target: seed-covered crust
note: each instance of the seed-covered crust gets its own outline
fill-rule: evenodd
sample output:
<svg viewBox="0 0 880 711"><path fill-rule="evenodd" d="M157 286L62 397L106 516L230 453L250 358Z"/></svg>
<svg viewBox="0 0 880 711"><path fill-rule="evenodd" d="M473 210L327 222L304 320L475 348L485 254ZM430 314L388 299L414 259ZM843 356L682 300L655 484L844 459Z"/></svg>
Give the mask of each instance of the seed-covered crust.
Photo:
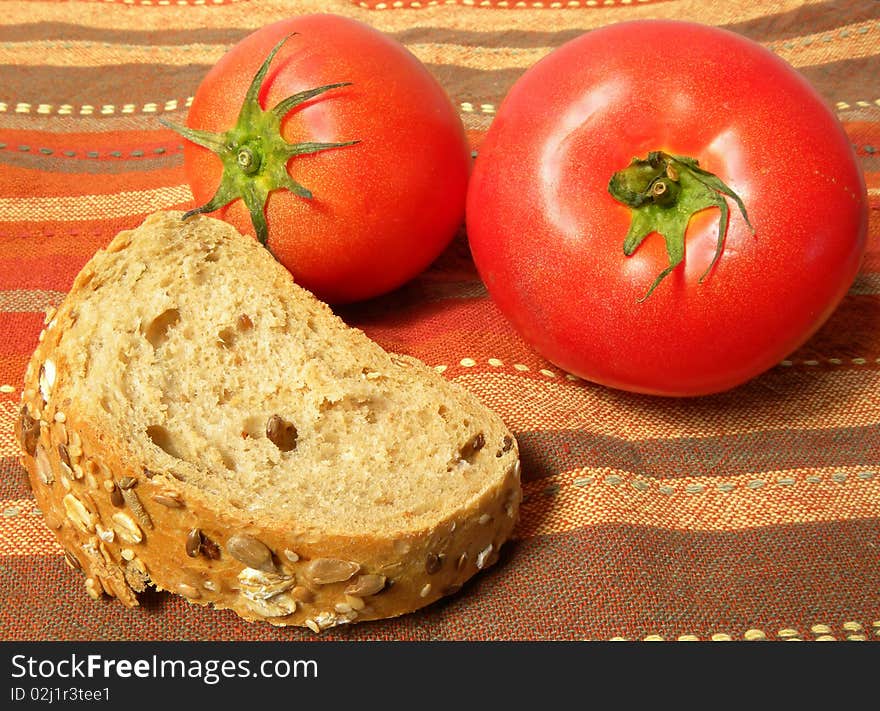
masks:
<svg viewBox="0 0 880 711"><path fill-rule="evenodd" d="M94 404L71 398L77 376L56 347L76 318L78 302L91 287L95 266L91 263L84 268L61 307L47 314L46 327L27 370L16 432L38 506L63 547L69 565L83 573L87 593L97 599L106 593L131 608L138 605L137 595L149 585L176 593L197 604L231 609L248 620L264 620L277 625L301 625L317 632L344 623L397 616L457 592L468 578L497 561L499 549L511 535L517 519L521 495L518 453L515 439L492 413L474 406L474 397L449 383L412 357L392 356L413 377L438 390L437 406L467 409L471 418L479 417L480 432L461 444L461 464L466 469L477 456L491 468L490 481L479 496L447 509L452 513L415 528L402 521L398 530L370 534L321 531L278 516L241 508L185 480L174 467L148 467L137 449L106 432L88 417ZM279 416L266 424L266 437L283 451L297 450L296 426ZM149 217L142 230L156 224L164 229L178 214ZM133 236L123 232L107 247L108 252L125 249ZM164 328L177 317L171 314L160 328L144 335L147 339L162 340ZM246 330L254 327L247 317Z"/></svg>

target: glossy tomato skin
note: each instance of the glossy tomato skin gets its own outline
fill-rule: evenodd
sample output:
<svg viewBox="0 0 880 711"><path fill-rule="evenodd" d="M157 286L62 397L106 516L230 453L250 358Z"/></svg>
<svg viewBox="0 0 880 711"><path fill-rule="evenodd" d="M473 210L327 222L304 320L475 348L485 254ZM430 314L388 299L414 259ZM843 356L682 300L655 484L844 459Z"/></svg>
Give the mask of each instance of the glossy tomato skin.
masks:
<svg viewBox="0 0 880 711"><path fill-rule="evenodd" d="M422 271L446 247L463 222L470 153L459 115L441 86L412 54L395 40L355 20L332 15L306 15L267 25L245 38L220 59L199 85L187 118L188 127L220 133L234 126L248 86L257 70L277 42L292 34L272 62L260 95L264 110L297 92L339 82L351 82L351 86L331 90L292 110L282 123L282 134L289 143L360 141L355 145L292 158L287 166L291 177L313 193L310 201L283 189L271 192L266 207L270 249L301 284L329 302L340 303L364 299L392 290ZM185 170L197 204L207 203L220 183L223 165L218 157L206 149L189 142L184 147ZM245 233L254 234L249 213L240 199L215 213Z"/></svg>
<svg viewBox="0 0 880 711"><path fill-rule="evenodd" d="M848 139L835 116L803 78L775 55L741 36L702 25L668 21L636 21L611 26L583 35L556 50L522 75L501 106L475 161L467 203L467 229L475 263L494 300L528 343L551 362L583 378L616 388L657 395L690 396L729 390L773 366L807 340L827 318L852 284L865 246L867 217L865 185ZM630 221L630 209L614 200L606 189L611 175L654 149L695 158L743 199L755 234L730 200L731 217L722 255L701 284L716 247L719 209L697 212L687 230L685 260L642 302L653 280L669 264L663 237L652 233L629 258L621 250Z"/></svg>

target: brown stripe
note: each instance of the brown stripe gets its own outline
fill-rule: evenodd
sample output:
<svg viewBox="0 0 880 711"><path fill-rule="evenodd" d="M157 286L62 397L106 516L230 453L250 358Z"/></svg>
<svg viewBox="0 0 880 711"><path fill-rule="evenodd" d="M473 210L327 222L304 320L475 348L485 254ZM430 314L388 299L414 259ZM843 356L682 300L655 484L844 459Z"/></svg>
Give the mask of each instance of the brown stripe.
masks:
<svg viewBox="0 0 880 711"><path fill-rule="evenodd" d="M427 65L429 70L446 90L454 101L470 101L478 103L487 103L498 106L516 81L527 70L523 68L510 68L495 70L487 70L459 67L451 65Z"/></svg>
<svg viewBox="0 0 880 711"><path fill-rule="evenodd" d="M146 172L159 169L166 169L183 165L182 146L178 150L165 152L161 157L126 158L120 151L118 157L108 155L106 150L102 151L102 161L88 156L89 151L79 152L79 157L64 157L63 151L45 148L41 151L39 147L30 147L29 151L23 151L16 147L9 147L0 151L0 165L7 165L19 168L64 174L107 175L138 172ZM49 155L42 151L53 151ZM130 151L124 152L130 156Z"/></svg>
<svg viewBox="0 0 880 711"><path fill-rule="evenodd" d="M452 44L473 47L494 47L533 48L549 46L559 46L590 31L588 28L574 28L553 31L543 30L526 30L503 28L496 31L473 31L456 28L436 27L413 27L391 34L394 38L405 44Z"/></svg>
<svg viewBox="0 0 880 711"><path fill-rule="evenodd" d="M478 616L487 636L497 632L553 638L577 638L577 634L601 638L620 636L639 640L652 633L673 639L682 634L694 634L704 639L721 631L741 640L747 629L762 629L771 638L782 627L792 627L807 635L813 623L840 625L847 620L871 621L878 613L876 591L880 582L880 549L866 547L880 535L880 518L854 521L766 528L731 532L696 532L632 526L599 526L567 534L518 542L505 555L506 566L475 586L490 597L502 590L529 590L528 595L517 596L517 611L508 630L502 619L492 620L491 610L480 611L479 600L462 601L462 605Z"/></svg>
<svg viewBox="0 0 880 711"><path fill-rule="evenodd" d="M26 470L19 462L17 456L2 456L0 460L0 500L33 498ZM15 438L11 431L5 433L10 442ZM15 412L19 409L16 403Z"/></svg>
<svg viewBox="0 0 880 711"><path fill-rule="evenodd" d="M203 65L170 66L159 64L120 64L115 66L87 67L65 67L0 65L0 75L3 79L4 95L8 102L26 101L35 104L51 104L94 105L98 111L103 104L123 105L129 103L140 105L150 102L163 103L174 98L181 103L193 93L210 67Z"/></svg>
<svg viewBox="0 0 880 711"><path fill-rule="evenodd" d="M774 42L800 36L806 32L815 33L832 31L843 26L880 18L880 7L875 0L861 0L857 2L836 1L821 4L803 6L785 12L752 18L739 22L717 25L754 40L762 42ZM391 33L393 37L404 44L425 43L444 43L478 47L494 47L498 46L528 48L560 45L592 30L594 26L585 25L562 30L525 30L501 27L493 31L476 31L440 26L424 26L414 27Z"/></svg>
<svg viewBox="0 0 880 711"><path fill-rule="evenodd" d="M825 64L799 67L798 71L809 81L816 90L830 102L867 100L873 102L880 98L880 56L874 56L854 59L837 61Z"/></svg>
<svg viewBox="0 0 880 711"><path fill-rule="evenodd" d="M629 440L578 430L515 432L521 453L524 481L530 481L551 476L559 472L583 468L608 468L630 472L649 478L666 478L697 477L705 475L719 476L811 467L816 468L851 466L870 468L880 465L880 424L871 426L814 430L772 430L742 433L737 435L692 438Z"/></svg>
<svg viewBox="0 0 880 711"><path fill-rule="evenodd" d="M850 290L850 294L863 295L872 295L880 294L880 273L860 273L856 278Z"/></svg>
<svg viewBox="0 0 880 711"><path fill-rule="evenodd" d="M720 632L740 641L748 630L762 630L768 639L781 639L779 631L791 629L802 639L815 638L814 625L828 625L836 638L845 639L844 624L856 622L869 630L879 615L876 592L880 587L880 548L870 545L880 537L880 518L727 532L691 532L632 526L597 526L567 534L535 538L504 545L499 564L477 576L458 594L412 615L324 632L322 640L438 639L459 640L494 639L524 640L643 639L651 634L671 639L690 634L705 640ZM287 640L308 638L308 631L242 623L233 612L191 607L179 596L149 592L141 597L142 609L127 610L114 603L96 604L85 594L82 575L67 568L60 555L3 557L0 561L0 581L8 609L28 609L29 615L0 614L0 638L11 641L44 639L73 640L131 639L184 640ZM511 609L511 591L520 591Z"/></svg>
<svg viewBox="0 0 880 711"><path fill-rule="evenodd" d="M815 33L829 31L846 24L851 24L880 18L880 4L875 0L833 0L829 2L814 4L805 4L786 12L778 13L727 24L725 28L758 41L776 41L801 35L806 32Z"/></svg>
<svg viewBox="0 0 880 711"><path fill-rule="evenodd" d="M93 27L73 23L53 22L37 22L5 25L0 32L0 42L55 41L65 42L96 41L112 44L141 44L149 46L157 42L156 30L125 29ZM174 29L173 24L161 30L161 44L179 46L184 53L186 45L201 44L233 44L252 32L250 29L233 27L203 27L188 29Z"/></svg>

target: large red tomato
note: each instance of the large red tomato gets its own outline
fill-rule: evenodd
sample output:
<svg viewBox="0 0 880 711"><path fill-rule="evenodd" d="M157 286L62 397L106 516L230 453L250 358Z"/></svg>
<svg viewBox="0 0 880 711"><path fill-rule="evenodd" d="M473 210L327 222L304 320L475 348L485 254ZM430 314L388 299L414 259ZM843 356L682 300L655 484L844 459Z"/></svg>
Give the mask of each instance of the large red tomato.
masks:
<svg viewBox="0 0 880 711"><path fill-rule="evenodd" d="M705 394L732 388L771 367L804 342L825 321L854 280L865 245L867 203L863 178L842 126L805 79L766 49L733 33L696 24L665 21L635 21L592 31L555 50L523 75L504 100L479 152L468 195L467 224L472 252L481 275L498 306L534 348L563 369L604 385L645 393L682 396Z"/></svg>
<svg viewBox="0 0 880 711"><path fill-rule="evenodd" d="M395 40L359 22L332 14L295 17L263 27L238 43L210 70L197 90L184 127L177 127L189 140L184 149L185 170L196 201L210 210L222 205L218 215L243 231L258 235L300 283L324 299L336 303L363 299L391 290L419 273L443 250L463 222L470 155L460 118L445 92L420 61Z"/></svg>

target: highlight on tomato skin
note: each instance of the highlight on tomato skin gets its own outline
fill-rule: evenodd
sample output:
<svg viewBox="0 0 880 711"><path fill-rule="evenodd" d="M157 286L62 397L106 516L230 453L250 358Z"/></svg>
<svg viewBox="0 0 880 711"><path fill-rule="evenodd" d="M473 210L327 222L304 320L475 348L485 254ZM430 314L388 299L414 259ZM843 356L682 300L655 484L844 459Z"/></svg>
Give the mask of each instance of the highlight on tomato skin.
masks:
<svg viewBox="0 0 880 711"><path fill-rule="evenodd" d="M866 244L867 202L864 178L846 133L827 103L796 70L757 43L729 31L689 22L640 20L595 29L554 50L520 77L500 106L479 150L468 191L467 232L476 266L498 308L539 354L568 372L609 387L661 396L698 396L727 391L772 368L806 342L834 311L855 279Z"/></svg>
<svg viewBox="0 0 880 711"><path fill-rule="evenodd" d="M240 41L208 72L196 92L184 126L173 127L185 137L184 164L197 211L210 212L263 242L299 283L327 302L339 304L371 298L395 289L420 273L447 247L464 221L464 207L471 156L458 110L426 67L398 41L354 19L328 14L297 16L265 26Z"/></svg>

